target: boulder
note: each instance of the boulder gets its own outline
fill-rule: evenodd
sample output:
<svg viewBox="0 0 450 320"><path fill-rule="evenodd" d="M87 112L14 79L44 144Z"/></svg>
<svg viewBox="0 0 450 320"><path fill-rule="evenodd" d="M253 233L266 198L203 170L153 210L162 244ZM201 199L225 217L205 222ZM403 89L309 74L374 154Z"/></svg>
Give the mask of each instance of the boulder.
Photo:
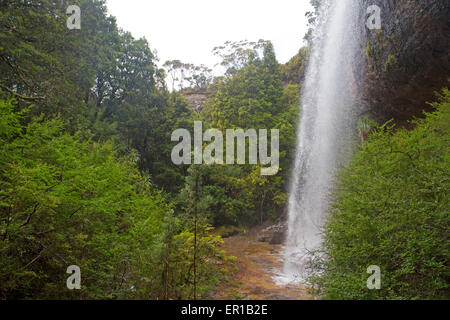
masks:
<svg viewBox="0 0 450 320"><path fill-rule="evenodd" d="M269 243L273 245L279 245L284 243L285 235L284 229L283 231L277 231L272 234L272 238L270 239Z"/></svg>

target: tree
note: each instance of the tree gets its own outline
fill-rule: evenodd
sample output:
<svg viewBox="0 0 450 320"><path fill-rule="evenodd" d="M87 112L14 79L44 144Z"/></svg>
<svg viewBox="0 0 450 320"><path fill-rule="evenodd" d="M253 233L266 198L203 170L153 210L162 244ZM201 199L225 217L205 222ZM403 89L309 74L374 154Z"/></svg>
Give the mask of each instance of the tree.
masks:
<svg viewBox="0 0 450 320"><path fill-rule="evenodd" d="M176 90L177 86L180 91L187 88L191 88L200 91L205 91L213 79L212 70L204 65L197 66L189 63L184 63L179 60L172 60L164 62L164 67L171 82L171 86L172 90Z"/></svg>
<svg viewBox="0 0 450 320"><path fill-rule="evenodd" d="M177 86L176 84L178 83L178 87L180 90L183 89L184 84L185 80L185 69L186 65L179 60L169 60L171 61L166 61L163 65L167 73L171 80L171 87L174 91Z"/></svg>
<svg viewBox="0 0 450 320"><path fill-rule="evenodd" d="M0 16L0 36L2 44L0 48L0 85L4 92L4 97L10 97L15 96L19 101L18 107L26 106L29 102L35 104L30 117L44 112L48 115L61 114L65 120L71 123L70 129L75 130L82 120L89 100L90 92L95 80L95 67L98 63L97 48L101 48L101 44L116 27L114 18L106 18L106 10L103 1L95 1L83 0L78 2L83 14L83 28L79 30L69 30L66 25L66 6L63 1L58 2L46 0L42 1L3 1Z"/></svg>
<svg viewBox="0 0 450 320"><path fill-rule="evenodd" d="M266 41L259 41L262 46L260 56L255 54L240 67L240 63L246 60L241 56L245 51L239 47L236 53L229 53L227 58L238 57L238 62L228 62L235 67L232 75L227 76L223 81L217 84L217 89L214 96L206 104L202 113L203 118L211 128L217 128L223 131L230 128L255 129L264 129L271 128L280 130L280 153L281 175L265 179L255 176L259 166L244 166L237 168L229 168L217 167L208 171L207 175L205 192L209 192L214 200L213 220L215 225L228 224L253 224L262 221L264 217L270 218L277 215L287 199L284 187L294 154L296 139L295 135L299 109L299 85L289 85L284 87L280 65L277 62L272 44Z"/></svg>
<svg viewBox="0 0 450 320"><path fill-rule="evenodd" d="M157 190L152 190L139 174L132 155L119 157L114 150L114 145L109 142L101 144L81 139L81 134L71 135L64 132L63 121L56 119L47 121L40 117L23 126L20 122L26 114L14 112L14 104L9 101L0 101L1 127L0 138L0 250L2 254L0 265L0 297L21 299L30 297L37 298L123 298L134 296L133 287L149 298L160 288L144 286L142 277L154 279L158 276L153 270L158 269L159 261L151 258L156 254L158 240L163 232L163 221L171 207ZM79 265L83 274L82 291L70 292L64 288L66 271L69 265Z"/></svg>
<svg viewBox="0 0 450 320"><path fill-rule="evenodd" d="M220 65L224 67L226 71L226 75L230 76L234 75L237 71L253 60L260 58L264 46L269 42L262 39L256 42L252 42L245 40L237 41L235 42L227 41L224 45L216 47L212 51L214 55L222 59Z"/></svg>

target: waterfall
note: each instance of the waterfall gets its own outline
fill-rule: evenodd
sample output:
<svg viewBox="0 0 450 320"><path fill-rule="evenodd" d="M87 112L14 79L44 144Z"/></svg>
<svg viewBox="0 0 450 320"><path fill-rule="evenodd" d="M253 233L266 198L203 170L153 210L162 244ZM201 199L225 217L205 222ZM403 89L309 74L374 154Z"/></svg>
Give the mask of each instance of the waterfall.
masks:
<svg viewBox="0 0 450 320"><path fill-rule="evenodd" d="M324 0L319 12L318 22L314 32L305 82L302 89L302 110L299 123L295 164L293 170L289 202L288 231L284 252L284 267L279 280L289 283L304 278L311 253L320 248L322 241L322 231L330 204L330 191L332 190L336 171L348 158L353 145L354 130L353 109L356 104L359 90L356 88L354 75L357 59L362 59L361 48L361 25L360 4L354 0Z"/></svg>

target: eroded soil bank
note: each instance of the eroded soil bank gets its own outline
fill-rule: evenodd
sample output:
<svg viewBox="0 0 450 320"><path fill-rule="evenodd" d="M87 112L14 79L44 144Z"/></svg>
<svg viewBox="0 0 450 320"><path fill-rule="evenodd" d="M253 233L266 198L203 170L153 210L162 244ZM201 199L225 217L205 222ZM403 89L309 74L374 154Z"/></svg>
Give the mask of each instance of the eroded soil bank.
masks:
<svg viewBox="0 0 450 320"><path fill-rule="evenodd" d="M265 227L259 227L250 230L248 233L237 235L224 239L224 249L228 255L236 257L236 269L229 282L217 290L214 295L214 299L232 299L255 300L304 300L313 299L306 287L297 285L279 285L275 282L274 277L282 267L282 262L281 258L282 246L277 244L272 244L260 241L262 232Z"/></svg>

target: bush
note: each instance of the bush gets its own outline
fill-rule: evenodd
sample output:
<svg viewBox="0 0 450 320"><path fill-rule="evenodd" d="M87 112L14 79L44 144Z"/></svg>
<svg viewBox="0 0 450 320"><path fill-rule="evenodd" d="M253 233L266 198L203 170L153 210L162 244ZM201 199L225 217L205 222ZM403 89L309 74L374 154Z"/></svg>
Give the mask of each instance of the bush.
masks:
<svg viewBox="0 0 450 320"><path fill-rule="evenodd" d="M159 284L155 282L151 285L143 282L144 276L159 279L160 275L155 272L159 267L157 244L163 232L163 219L171 207L158 192L153 191L140 175L132 156L117 157L112 143L93 143L63 132L63 122L57 119L46 121L41 118L36 119L26 126L21 125L22 115L14 111L14 105L9 101L0 101L0 284L0 299L53 298L113 298L135 296L135 291L143 288L147 298L157 297ZM69 291L66 287L67 269L71 264L81 267L82 290Z"/></svg>
<svg viewBox="0 0 450 320"><path fill-rule="evenodd" d="M351 163L342 173L334 207L325 231L326 238L325 242L326 260L321 266L319 276L313 280L325 298L336 299L434 299L449 298L449 214L450 210L449 201L450 134L449 130L450 116L450 95L447 89L442 94L438 103L431 104L438 110L431 114L427 114L424 120L415 121L415 129L409 131L405 129L396 130L386 125L373 132L368 141L356 155ZM366 281L370 275L365 272L370 265L378 265L381 269L381 290L369 290L366 285Z"/></svg>

